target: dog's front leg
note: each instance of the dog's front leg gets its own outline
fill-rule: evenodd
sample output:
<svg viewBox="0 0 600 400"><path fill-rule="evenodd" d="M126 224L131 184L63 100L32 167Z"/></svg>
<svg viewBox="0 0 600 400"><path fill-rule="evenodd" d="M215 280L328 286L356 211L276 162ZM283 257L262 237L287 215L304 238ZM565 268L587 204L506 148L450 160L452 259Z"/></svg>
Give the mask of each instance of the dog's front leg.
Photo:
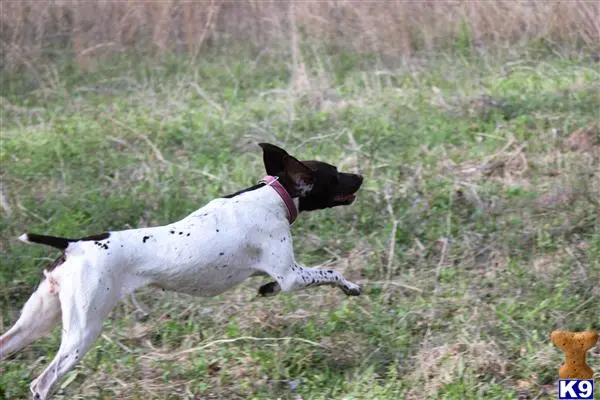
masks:
<svg viewBox="0 0 600 400"><path fill-rule="evenodd" d="M341 274L335 271L328 269L326 270L306 267L298 263L294 262L294 264L285 276L276 276L277 281L268 283L259 288L259 295L264 296L272 296L276 294L280 291L289 291L298 290L314 286L330 285L339 287L346 295L353 296L357 296L361 294L361 286L348 280Z"/></svg>

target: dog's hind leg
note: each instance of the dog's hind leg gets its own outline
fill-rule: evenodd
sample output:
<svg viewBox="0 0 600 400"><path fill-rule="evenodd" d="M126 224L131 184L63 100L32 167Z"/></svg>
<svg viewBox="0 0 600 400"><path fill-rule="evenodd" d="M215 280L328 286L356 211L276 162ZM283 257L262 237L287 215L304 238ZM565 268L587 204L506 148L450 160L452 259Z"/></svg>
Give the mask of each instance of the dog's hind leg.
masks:
<svg viewBox="0 0 600 400"><path fill-rule="evenodd" d="M42 400L46 399L53 386L84 356L101 332L102 326L102 320L91 320L75 313L68 317L69 323L63 317L63 325L68 326L63 332L62 342L59 349L54 359L47 367L38 378L31 383L30 388L34 399L38 400Z"/></svg>
<svg viewBox="0 0 600 400"><path fill-rule="evenodd" d="M56 383L82 359L100 334L102 329L103 321L119 300L122 293L120 281L123 277L102 273L102 269L97 266L88 264L82 260L79 264L75 263L69 266L69 270L62 270L65 274L64 279L60 280L61 285L59 293L61 305L63 330L61 345L53 360L36 380L32 382L30 386L34 399L45 400Z"/></svg>
<svg viewBox="0 0 600 400"><path fill-rule="evenodd" d="M37 289L30 297L24 306L16 323L5 334L0 337L0 360L1 360L18 351L29 344L39 339L49 332L56 324L59 321L61 313L59 297L51 277L43 280Z"/></svg>

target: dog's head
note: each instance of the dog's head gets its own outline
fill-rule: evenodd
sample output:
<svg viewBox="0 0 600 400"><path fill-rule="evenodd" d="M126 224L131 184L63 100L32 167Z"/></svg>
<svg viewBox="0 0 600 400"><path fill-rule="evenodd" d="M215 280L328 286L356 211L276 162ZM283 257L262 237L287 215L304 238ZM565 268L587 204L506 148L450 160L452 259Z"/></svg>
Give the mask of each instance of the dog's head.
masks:
<svg viewBox="0 0 600 400"><path fill-rule="evenodd" d="M267 174L279 177L279 181L291 196L299 198L299 211L308 211L350 204L354 201L357 192L363 181L363 176L355 174L339 172L335 166L322 162L313 160L305 161L299 161L284 150L274 145L266 143L260 143L263 153L264 164Z"/></svg>

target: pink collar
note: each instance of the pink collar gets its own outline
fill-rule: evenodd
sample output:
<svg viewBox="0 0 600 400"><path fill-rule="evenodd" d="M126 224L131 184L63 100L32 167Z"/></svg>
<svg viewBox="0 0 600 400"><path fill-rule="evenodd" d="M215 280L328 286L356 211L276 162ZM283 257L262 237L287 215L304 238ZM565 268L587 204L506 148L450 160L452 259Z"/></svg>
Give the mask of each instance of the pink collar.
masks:
<svg viewBox="0 0 600 400"><path fill-rule="evenodd" d="M283 201L288 211L288 220L291 226L294 222L298 215L298 211L291 197L284 187L278 181L278 177L267 175L261 181L272 188L276 191Z"/></svg>

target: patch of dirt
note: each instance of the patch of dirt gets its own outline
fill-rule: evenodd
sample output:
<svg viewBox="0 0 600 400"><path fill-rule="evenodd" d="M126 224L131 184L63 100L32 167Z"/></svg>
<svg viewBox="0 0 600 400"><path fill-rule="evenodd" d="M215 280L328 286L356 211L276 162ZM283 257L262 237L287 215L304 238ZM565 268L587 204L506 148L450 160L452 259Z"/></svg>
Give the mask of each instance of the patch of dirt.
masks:
<svg viewBox="0 0 600 400"><path fill-rule="evenodd" d="M492 98L491 96L483 95L478 97L469 99L462 105L463 111L465 114L471 117L484 117L494 109L498 110L508 119L512 116L511 109L507 101L503 99Z"/></svg>
<svg viewBox="0 0 600 400"><path fill-rule="evenodd" d="M518 144L513 137L506 143L504 147L495 153L482 159L476 160L471 160L461 163L456 163L448 159L442 161L442 170L446 173L455 177L462 182L471 183L476 183L482 181L493 180L501 182L505 186L511 186L517 184L523 187L528 187L527 173L529 170L529 162L525 152L526 144Z"/></svg>
<svg viewBox="0 0 600 400"><path fill-rule="evenodd" d="M534 203L538 211L546 210L555 208L560 207L568 206L572 205L577 198L577 192L572 187L564 186L554 186L550 192L541 195L536 198Z"/></svg>
<svg viewBox="0 0 600 400"><path fill-rule="evenodd" d="M467 118L478 119L489 119L493 112L499 113L507 120L515 117L518 106L510 104L506 99L492 97L484 94L479 96L467 97L444 95L439 88L433 86L430 103L444 112L461 115Z"/></svg>
<svg viewBox="0 0 600 400"><path fill-rule="evenodd" d="M600 150L600 122L595 121L585 126L574 131L566 138L565 143L566 147L571 151L584 152L588 153L597 152Z"/></svg>
<svg viewBox="0 0 600 400"><path fill-rule="evenodd" d="M556 272L561 269L562 259L565 256L561 253L550 253L546 254L543 254L534 258L532 263L532 267L531 271L536 277L542 280L547 280L551 279L555 276Z"/></svg>
<svg viewBox="0 0 600 400"><path fill-rule="evenodd" d="M412 376L416 381L421 383L417 390L426 397L436 395L443 386L452 382L459 370L467 368L473 370L478 376L487 379L493 377L502 380L505 376L508 361L496 344L492 342L476 341L470 343L460 343L448 344L436 347L423 346L416 357L416 366Z"/></svg>

